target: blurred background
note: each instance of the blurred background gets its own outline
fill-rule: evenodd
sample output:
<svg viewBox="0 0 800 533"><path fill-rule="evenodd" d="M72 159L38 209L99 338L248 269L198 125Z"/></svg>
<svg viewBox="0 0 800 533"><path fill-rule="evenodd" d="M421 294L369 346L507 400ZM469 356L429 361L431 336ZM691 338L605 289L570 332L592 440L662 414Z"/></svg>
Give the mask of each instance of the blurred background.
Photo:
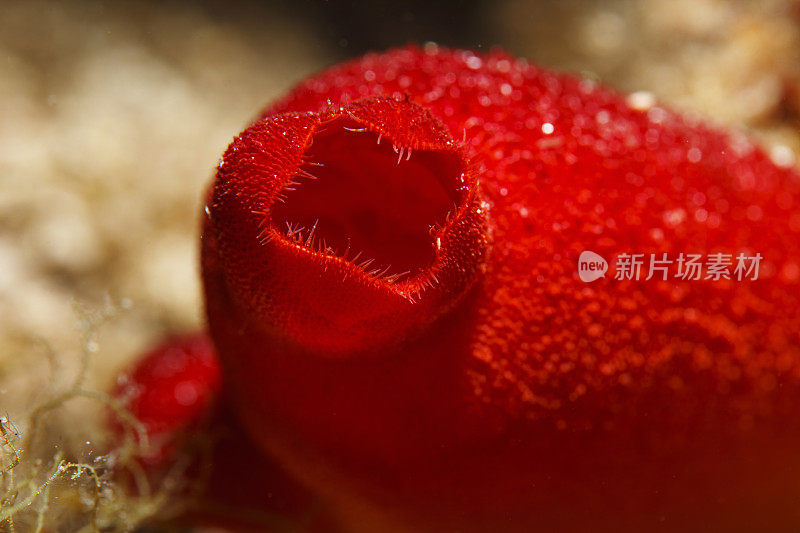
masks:
<svg viewBox="0 0 800 533"><path fill-rule="evenodd" d="M198 224L203 190L224 148L257 111L302 78L334 62L364 53L413 41L486 50L495 46L553 68L574 72L705 117L714 122L748 130L783 164L793 164L800 151L800 0L565 0L365 1L279 0L272 2L236 0L174 1L0 0L0 414L22 422L28 410L71 379L82 353L91 352L89 384L103 391L131 357L164 334L195 329L203 325L197 263ZM59 439L85 441L86 434L98 439L97 418L86 405L77 405L50 422ZM87 351L86 319L104 308L115 309L113 324L96 330ZM56 359L58 373L45 371Z"/></svg>

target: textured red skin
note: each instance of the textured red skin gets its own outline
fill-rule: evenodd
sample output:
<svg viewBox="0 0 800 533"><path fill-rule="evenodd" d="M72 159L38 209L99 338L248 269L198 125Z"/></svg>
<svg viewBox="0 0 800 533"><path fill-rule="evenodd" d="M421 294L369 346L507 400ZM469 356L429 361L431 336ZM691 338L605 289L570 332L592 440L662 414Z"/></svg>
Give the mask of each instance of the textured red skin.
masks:
<svg viewBox="0 0 800 533"><path fill-rule="evenodd" d="M256 123L231 144L220 166L211 199L211 219L226 231L215 234L221 253L227 259L220 264L226 277L238 280L229 287L252 318L276 335L294 340L312 349L329 354L351 355L397 341L422 328L454 305L475 279L475 272L482 263L486 245L485 217L474 184L474 170L464 163L466 190L470 192L457 199L461 207L441 234L441 246L434 263L413 280L392 285L368 275L340 257L321 254L283 238L283 228L274 228L269 219L271 205L297 173L310 135L337 118L350 118L399 144L411 147L416 151L452 152L456 160L465 156L444 130L443 126L420 107L386 98L367 105L355 103L344 110L330 107L319 114L292 115ZM382 128L386 125L394 126L387 131Z"/></svg>
<svg viewBox="0 0 800 533"><path fill-rule="evenodd" d="M210 330L221 357L227 391L236 412L260 446L333 503L350 529L555 530L791 529L800 526L800 416L800 303L797 271L800 260L800 178L795 171L779 167L741 135L730 135L661 108L633 110L621 95L587 81L546 71L499 52L484 55L426 47L396 50L341 64L300 84L230 145L213 186L203 236L203 273ZM368 127L405 147L405 121L384 101L359 101L376 96L392 98L418 116L417 104L433 115L413 143L462 152L470 176L467 224L443 228L454 249L467 250L431 290L421 290L414 303L390 297L399 290L360 275L355 266L288 243L278 235L267 240L271 196L299 166L308 135L302 128L354 104L370 111ZM576 277L577 256L587 248L609 259L620 253L762 253L761 279L749 282L599 280L587 286ZM344 318L341 340L329 323ZM351 274L345 284L324 267ZM545 121L554 125L553 134L542 133ZM442 129L460 142L442 141ZM298 304L314 312L295 314Z"/></svg>

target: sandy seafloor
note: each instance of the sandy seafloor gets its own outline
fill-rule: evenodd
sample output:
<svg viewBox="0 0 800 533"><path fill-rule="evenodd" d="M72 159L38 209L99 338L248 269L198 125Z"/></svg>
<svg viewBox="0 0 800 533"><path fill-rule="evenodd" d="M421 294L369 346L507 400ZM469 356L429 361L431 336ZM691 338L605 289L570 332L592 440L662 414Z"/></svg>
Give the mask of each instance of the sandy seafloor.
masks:
<svg viewBox="0 0 800 533"><path fill-rule="evenodd" d="M260 108L300 79L349 53L346 48L333 46L313 27L284 9L217 18L199 4L5 0L0 3L0 414L4 427L25 433L30 410L71 385L84 353L90 358L85 388L107 391L118 371L139 352L165 334L195 330L203 325L196 250L202 193L224 148ZM713 0L567 1L503 0L485 5L486 35L529 60L572 71L703 116L717 123L747 130L766 145L777 162L790 165L800 153L800 2L793 0L754 2ZM97 401L72 400L43 419L43 436L27 451L17 477L31 475L35 458L43 458L38 480L57 451L84 461L104 452L107 442ZM67 482L57 485L62 499L50 499L47 521L83 524L88 506L85 495L71 499ZM33 525L31 513L20 515L16 530L25 531ZM92 325L106 309L112 316L102 324Z"/></svg>

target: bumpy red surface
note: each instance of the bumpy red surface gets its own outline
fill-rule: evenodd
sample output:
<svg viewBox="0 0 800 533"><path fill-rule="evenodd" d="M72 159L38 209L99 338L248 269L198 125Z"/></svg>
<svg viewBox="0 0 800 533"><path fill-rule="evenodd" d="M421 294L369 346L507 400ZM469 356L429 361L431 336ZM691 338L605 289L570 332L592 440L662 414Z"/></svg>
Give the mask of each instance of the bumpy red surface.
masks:
<svg viewBox="0 0 800 533"><path fill-rule="evenodd" d="M800 525L800 417L796 415L800 399L800 178L794 170L780 167L742 135L722 133L696 120L572 77L551 73L500 52L484 55L429 47L393 50L339 65L302 83L236 139L225 154L211 191L203 238L203 263L208 317L232 404L253 437L307 484L334 502L348 527L481 530L639 530L657 527L787 527ZM621 253L761 253L760 279L753 281L614 280L611 275L587 285L577 277L577 258L586 249L610 259Z"/></svg>

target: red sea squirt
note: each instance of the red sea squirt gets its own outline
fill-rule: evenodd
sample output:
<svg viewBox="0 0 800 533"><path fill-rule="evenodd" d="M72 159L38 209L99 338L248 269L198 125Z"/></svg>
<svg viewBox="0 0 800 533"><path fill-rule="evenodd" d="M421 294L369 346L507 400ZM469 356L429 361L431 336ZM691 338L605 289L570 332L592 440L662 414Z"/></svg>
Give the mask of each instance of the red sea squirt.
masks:
<svg viewBox="0 0 800 533"><path fill-rule="evenodd" d="M648 106L586 80L550 72L498 51L485 55L430 46L391 50L343 63L301 83L235 139L225 153L209 194L202 243L203 275L210 332L219 353L227 399L253 439L305 484L331 501L345 527L355 530L592 531L787 528L800 524L800 417L796 416L800 398L800 179L796 171L778 165L742 135L725 133L656 105ZM759 253L764 257L758 280L616 280L611 274L588 285L577 277L577 258L586 249L610 260L620 254Z"/></svg>

